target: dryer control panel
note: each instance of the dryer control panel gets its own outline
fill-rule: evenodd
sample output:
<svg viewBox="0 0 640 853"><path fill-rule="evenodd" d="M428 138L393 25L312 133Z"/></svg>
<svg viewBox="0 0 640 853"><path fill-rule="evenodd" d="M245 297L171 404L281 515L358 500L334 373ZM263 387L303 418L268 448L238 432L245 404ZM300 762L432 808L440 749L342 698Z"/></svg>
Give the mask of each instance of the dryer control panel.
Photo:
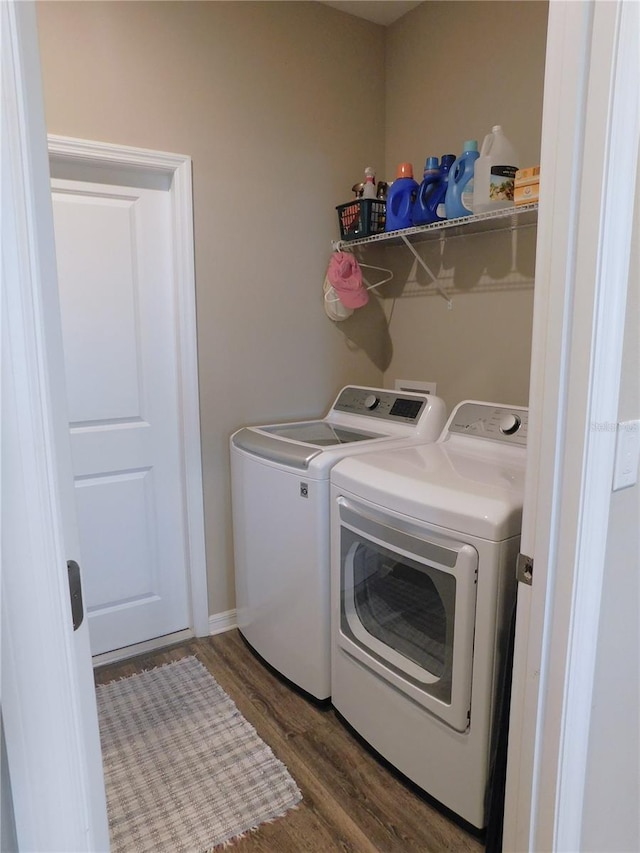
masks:
<svg viewBox="0 0 640 853"><path fill-rule="evenodd" d="M447 427L448 432L462 434L526 447L528 426L528 409L521 407L514 407L471 401L467 401L458 405L452 414Z"/></svg>

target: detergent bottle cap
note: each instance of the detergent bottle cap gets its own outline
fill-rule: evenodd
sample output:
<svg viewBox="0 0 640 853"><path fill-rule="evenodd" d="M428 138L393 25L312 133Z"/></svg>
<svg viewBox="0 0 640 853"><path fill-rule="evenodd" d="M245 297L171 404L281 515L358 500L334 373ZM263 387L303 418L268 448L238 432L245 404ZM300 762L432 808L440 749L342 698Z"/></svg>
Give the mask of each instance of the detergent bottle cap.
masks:
<svg viewBox="0 0 640 853"><path fill-rule="evenodd" d="M463 152L472 151L478 151L478 143L476 139L472 140L468 140L464 142L463 148Z"/></svg>
<svg viewBox="0 0 640 853"><path fill-rule="evenodd" d="M431 156L427 158L425 165L425 171L432 170L438 170L438 158L434 156Z"/></svg>
<svg viewBox="0 0 640 853"><path fill-rule="evenodd" d="M449 170L455 161L456 160L456 156L452 154L446 154L441 157L440 166L441 169Z"/></svg>
<svg viewBox="0 0 640 853"><path fill-rule="evenodd" d="M397 169L396 178L413 178L413 168L412 163L408 162L403 162L398 165Z"/></svg>

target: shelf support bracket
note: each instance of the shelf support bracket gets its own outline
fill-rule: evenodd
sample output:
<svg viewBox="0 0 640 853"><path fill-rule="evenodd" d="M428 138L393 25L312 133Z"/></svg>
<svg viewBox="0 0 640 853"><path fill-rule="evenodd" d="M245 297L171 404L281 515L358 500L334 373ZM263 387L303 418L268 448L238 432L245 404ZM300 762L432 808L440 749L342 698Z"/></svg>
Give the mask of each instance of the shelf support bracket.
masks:
<svg viewBox="0 0 640 853"><path fill-rule="evenodd" d="M405 235L400 234L401 239L405 245L410 251L420 265L427 273L435 287L438 293L447 303L448 310L452 310L453 304L451 299L439 284L436 277L428 266Z"/></svg>

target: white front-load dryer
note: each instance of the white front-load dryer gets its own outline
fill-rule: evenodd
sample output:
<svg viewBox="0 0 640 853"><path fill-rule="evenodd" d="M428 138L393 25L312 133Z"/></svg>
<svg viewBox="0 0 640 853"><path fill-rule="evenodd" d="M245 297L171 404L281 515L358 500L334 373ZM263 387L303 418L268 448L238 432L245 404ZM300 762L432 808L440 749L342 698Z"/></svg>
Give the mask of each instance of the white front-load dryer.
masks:
<svg viewBox="0 0 640 853"><path fill-rule="evenodd" d="M476 829L486 827L485 799L491 758L493 725L516 587L516 561L519 547L526 455L527 410L467 400L456 407L438 441L428 445L378 452L342 460L331 471L332 587L332 703L339 713L373 748L415 784Z"/></svg>
<svg viewBox="0 0 640 853"><path fill-rule="evenodd" d="M230 451L237 621L242 636L264 661L315 700L324 701L330 697L330 576L329 477L332 467L343 458L387 447L399 447L436 440L446 420L445 402L435 396L356 386L344 387L323 419L243 428L232 434Z"/></svg>

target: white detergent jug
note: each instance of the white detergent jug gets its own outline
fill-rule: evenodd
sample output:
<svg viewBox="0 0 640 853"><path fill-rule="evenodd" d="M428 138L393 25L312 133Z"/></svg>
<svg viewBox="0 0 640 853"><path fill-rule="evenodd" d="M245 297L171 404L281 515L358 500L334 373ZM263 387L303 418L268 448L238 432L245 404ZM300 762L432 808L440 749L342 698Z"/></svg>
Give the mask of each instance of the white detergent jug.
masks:
<svg viewBox="0 0 640 853"><path fill-rule="evenodd" d="M513 146L505 136L500 125L496 125L484 139L479 156L474 165L473 210L475 214L514 206L514 188L515 174L518 168L518 157Z"/></svg>

